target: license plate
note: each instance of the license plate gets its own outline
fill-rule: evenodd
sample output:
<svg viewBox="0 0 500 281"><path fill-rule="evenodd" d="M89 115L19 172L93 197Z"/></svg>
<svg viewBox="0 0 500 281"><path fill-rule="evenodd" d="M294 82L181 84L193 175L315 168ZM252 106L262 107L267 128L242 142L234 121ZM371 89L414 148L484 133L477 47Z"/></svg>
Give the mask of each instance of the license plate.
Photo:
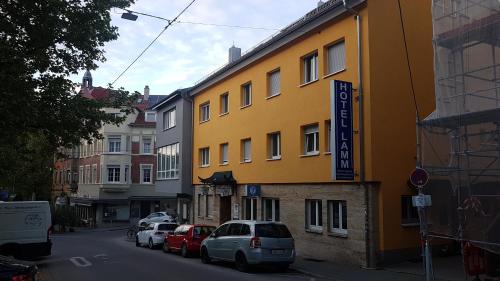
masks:
<svg viewBox="0 0 500 281"><path fill-rule="evenodd" d="M273 254L279 255L284 254L285 251L282 249L275 249L270 252Z"/></svg>

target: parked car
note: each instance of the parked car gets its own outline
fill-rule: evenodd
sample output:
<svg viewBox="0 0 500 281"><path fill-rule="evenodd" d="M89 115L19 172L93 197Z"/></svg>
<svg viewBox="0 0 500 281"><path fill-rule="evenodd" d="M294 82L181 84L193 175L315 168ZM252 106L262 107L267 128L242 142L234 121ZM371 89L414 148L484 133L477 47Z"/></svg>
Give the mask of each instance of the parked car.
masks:
<svg viewBox="0 0 500 281"><path fill-rule="evenodd" d="M185 224L186 225L181 225L175 229L174 233L169 234L165 237L163 247L163 251L166 252L176 251L180 252L183 257L187 257L191 254L198 254L200 250L201 242L215 230L215 227L206 225L201 225L197 224L193 225Z"/></svg>
<svg viewBox="0 0 500 281"><path fill-rule="evenodd" d="M52 227L50 207L48 201L17 201L15 202L0 202L0 254L9 256L12 255L18 258L29 258L43 256L47 256L51 254L52 243L50 237Z"/></svg>
<svg viewBox="0 0 500 281"><path fill-rule="evenodd" d="M144 228L140 228L140 230L136 236L136 246L139 247L143 245L147 245L148 247L152 249L159 245L163 244L164 238L168 233L172 233L178 227L178 223L150 223Z"/></svg>
<svg viewBox="0 0 500 281"><path fill-rule="evenodd" d="M175 219L170 215L165 212L157 212L149 214L146 218L144 218L138 221L138 225L141 226L145 226L153 222L175 222Z"/></svg>
<svg viewBox="0 0 500 281"><path fill-rule="evenodd" d="M247 271L250 265L267 264L274 264L284 271L295 259L295 254L294 239L285 224L276 222L258 221L248 221L239 220L227 222L218 227L213 233L202 242L200 253L202 263L210 263L213 259L230 261L235 262L237 269L241 271Z"/></svg>
<svg viewBox="0 0 500 281"><path fill-rule="evenodd" d="M4 256L0 256L0 280L5 280L34 281L38 279L36 277L38 270L35 264L30 263L9 258Z"/></svg>

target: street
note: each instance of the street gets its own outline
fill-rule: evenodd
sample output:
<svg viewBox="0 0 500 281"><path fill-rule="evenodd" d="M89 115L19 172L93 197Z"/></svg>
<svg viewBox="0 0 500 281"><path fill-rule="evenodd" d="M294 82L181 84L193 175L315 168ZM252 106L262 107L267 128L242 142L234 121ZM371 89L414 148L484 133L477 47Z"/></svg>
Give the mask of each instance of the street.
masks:
<svg viewBox="0 0 500 281"><path fill-rule="evenodd" d="M113 231L84 231L75 233L57 234L52 236L53 246L52 256L37 261L44 281L116 281L134 281L147 279L148 281L183 280L202 280L207 281L214 280L318 280L289 269L287 272L279 272L269 268L258 268L249 273L238 272L231 263L202 264L198 257L184 258L176 254L167 254L159 249L151 250L147 248L137 248L133 242L126 240L125 230Z"/></svg>

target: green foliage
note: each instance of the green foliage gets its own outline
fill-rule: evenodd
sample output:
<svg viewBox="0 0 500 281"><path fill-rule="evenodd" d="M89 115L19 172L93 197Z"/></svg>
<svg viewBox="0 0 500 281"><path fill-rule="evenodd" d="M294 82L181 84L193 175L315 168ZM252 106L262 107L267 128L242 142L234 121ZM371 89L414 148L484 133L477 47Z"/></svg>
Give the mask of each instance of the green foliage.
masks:
<svg viewBox="0 0 500 281"><path fill-rule="evenodd" d="M26 195L50 185L53 156L58 147L69 147L79 144L80 140L100 137L98 130L105 123L119 124L125 118L115 117L104 113L103 109L111 107L119 108L126 113L133 111L132 102L137 98L122 89L110 90L110 98L97 101L84 98L74 91L78 86L68 80L68 76L84 69L95 69L97 62L105 62L103 46L107 42L118 38L117 28L110 24L110 10L115 7L124 8L131 4L134 0L2 0L0 4L0 81L2 88L0 100L0 188L16 188L16 193L27 187Z"/></svg>

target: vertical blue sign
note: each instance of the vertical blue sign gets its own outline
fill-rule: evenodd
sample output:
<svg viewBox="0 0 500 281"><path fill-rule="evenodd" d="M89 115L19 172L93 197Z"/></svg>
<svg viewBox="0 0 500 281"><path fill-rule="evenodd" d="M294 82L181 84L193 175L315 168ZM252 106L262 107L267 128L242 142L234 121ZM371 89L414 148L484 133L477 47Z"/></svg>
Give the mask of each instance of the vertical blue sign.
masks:
<svg viewBox="0 0 500 281"><path fill-rule="evenodd" d="M333 180L354 180L353 140L353 117L352 94L352 83L338 80L331 80L331 116L332 134L330 139L331 141Z"/></svg>

